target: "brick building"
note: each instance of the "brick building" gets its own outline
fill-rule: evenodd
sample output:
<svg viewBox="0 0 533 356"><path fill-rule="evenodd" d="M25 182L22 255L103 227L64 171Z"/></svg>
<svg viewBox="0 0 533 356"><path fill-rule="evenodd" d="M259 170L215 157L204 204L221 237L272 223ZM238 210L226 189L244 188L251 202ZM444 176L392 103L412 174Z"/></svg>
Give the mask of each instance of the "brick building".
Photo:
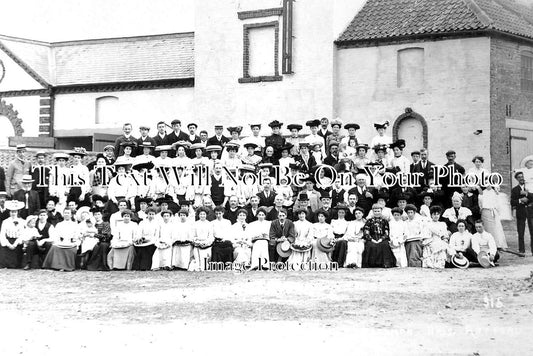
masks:
<svg viewBox="0 0 533 356"><path fill-rule="evenodd" d="M455 148L460 163L471 166L470 160L476 153L486 157L485 166L504 175L505 182L509 183L510 173L526 155L533 153L533 8L508 0L467 0L425 1L413 0L391 1L369 0L336 42L338 47L335 114L341 117L381 118L391 120L394 135L412 143L409 148L427 146L434 161L443 163L445 150ZM367 126L362 133L369 135L372 128Z"/></svg>
<svg viewBox="0 0 533 356"><path fill-rule="evenodd" d="M0 98L0 130L30 141L39 135L57 148L69 148L75 142L96 150L120 131L120 123L132 121L135 129L141 121L150 124L179 117L185 122L195 121L209 130L215 122L224 124L264 122L275 119L288 123L326 116L360 123L360 140L367 143L375 133L371 122L385 119L390 120L392 135L408 140L407 152L426 145L434 162L444 163L443 152L452 147L458 152L458 162L468 167L474 154L484 155L488 168L503 173L508 183L510 170L517 167L524 156L533 152L533 9L514 0L308 0L300 2L289 0L206 0L195 2L195 33L52 43L0 37Z"/></svg>

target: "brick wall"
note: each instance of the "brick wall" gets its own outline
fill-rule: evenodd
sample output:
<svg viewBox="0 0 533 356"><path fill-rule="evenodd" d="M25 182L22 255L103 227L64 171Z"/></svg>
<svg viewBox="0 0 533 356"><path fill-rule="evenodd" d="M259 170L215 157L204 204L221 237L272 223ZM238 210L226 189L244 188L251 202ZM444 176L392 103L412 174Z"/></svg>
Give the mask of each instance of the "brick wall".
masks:
<svg viewBox="0 0 533 356"><path fill-rule="evenodd" d="M491 65L490 69L491 87L490 101L491 119L491 153L492 169L501 173L504 177L504 184L515 184L510 179L511 160L509 146L509 132L506 126L506 119L512 119L533 122L533 93L522 92L520 79L521 71L521 52L525 50L533 51L533 45L499 37L491 37Z"/></svg>
<svg viewBox="0 0 533 356"><path fill-rule="evenodd" d="M376 133L372 123L379 120L390 120L391 126L400 118L407 106L423 117L428 124L428 147L431 161L440 164L446 163L445 152L452 148L457 151L457 162L468 168L472 167L472 158L478 154L486 158L486 166L490 166L490 39L485 37L434 41L424 41L407 44L394 44L375 47L338 49L337 54L337 71L335 105L335 114L345 120L354 121L360 124L361 130L357 132L362 142L368 143ZM418 87L398 87L398 52L407 48L422 48L424 52L424 80ZM474 135L475 130L483 130L482 135ZM388 129L388 134L392 136L392 129Z"/></svg>

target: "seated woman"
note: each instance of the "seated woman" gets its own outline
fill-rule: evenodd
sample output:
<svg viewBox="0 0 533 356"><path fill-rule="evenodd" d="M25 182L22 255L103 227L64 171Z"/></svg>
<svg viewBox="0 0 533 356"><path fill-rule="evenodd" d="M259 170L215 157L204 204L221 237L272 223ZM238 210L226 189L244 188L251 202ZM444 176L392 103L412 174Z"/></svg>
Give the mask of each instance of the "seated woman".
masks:
<svg viewBox="0 0 533 356"><path fill-rule="evenodd" d="M326 211L320 209L316 213L316 215L318 222L313 224L312 234L313 246L311 260L317 263L327 263L331 262L330 253L333 249L334 243L334 234L333 229L330 224L327 224L326 221L329 215ZM321 238L327 238L330 242L330 246L325 248L318 247Z"/></svg>
<svg viewBox="0 0 533 356"><path fill-rule="evenodd" d="M154 244L156 248L152 258L152 270L159 270L161 269L170 270L172 263L172 249L175 233L175 226L171 220L173 215L170 210L163 210L161 213L163 220L160 224L159 229L154 241Z"/></svg>
<svg viewBox="0 0 533 356"><path fill-rule="evenodd" d="M448 230L452 233L456 232L457 228L456 224L458 220L465 220L467 224L467 229L472 232L474 228L472 213L469 209L462 206L462 195L455 191L451 199L452 203L452 207L445 210L442 216L443 220L446 222Z"/></svg>
<svg viewBox="0 0 533 356"><path fill-rule="evenodd" d="M232 226L231 222L223 217L225 210L221 205L214 208L215 218L216 219L211 222L213 226L214 242L212 248L212 261L214 262L231 263L234 258L233 254L234 250L232 240L233 236L232 231Z"/></svg>
<svg viewBox="0 0 533 356"><path fill-rule="evenodd" d="M371 268L375 267L390 268L396 266L396 261L389 244L389 224L381 215L382 207L375 203L372 207L374 217L367 221L363 229L363 234L365 241L365 249L362 258L362 264L363 268Z"/></svg>
<svg viewBox="0 0 533 356"><path fill-rule="evenodd" d="M34 269L41 268L43 261L52 245L54 238L54 228L52 224L48 222L48 213L46 209L40 209L35 227L37 230L39 237L27 242L26 255L27 260L25 269Z"/></svg>
<svg viewBox="0 0 533 356"><path fill-rule="evenodd" d="M234 263L242 264L246 265L250 265L251 253L252 242L250 232L248 228L248 224L246 223L247 213L246 209L239 209L237 215L237 219L236 223L232 227L232 231L234 254Z"/></svg>
<svg viewBox="0 0 533 356"><path fill-rule="evenodd" d="M190 211L186 208L181 208L178 212L178 220L175 224L175 231L172 250L172 267L177 269L184 270L188 269L191 257L193 236L192 235L192 225L189 218Z"/></svg>
<svg viewBox="0 0 533 356"><path fill-rule="evenodd" d="M43 268L48 269L53 269L61 271L74 271L77 252L80 243L78 225L73 219L71 208L66 208L63 212L64 221L57 224L55 228L55 236L54 241L43 263Z"/></svg>
<svg viewBox="0 0 533 356"><path fill-rule="evenodd" d="M159 222L155 219L156 213L155 209L150 207L146 209L146 218L139 223L139 233L136 240L134 241L135 255L134 261L132 267L133 270L137 270L146 271L151 269L153 257L156 247L154 243L159 233Z"/></svg>
<svg viewBox="0 0 533 356"><path fill-rule="evenodd" d="M2 222L0 233L0 268L22 268L23 250L23 234L25 222L24 220L18 217L18 211L26 205L22 202L14 200L10 201L6 201L4 207L9 210L9 217Z"/></svg>
<svg viewBox="0 0 533 356"><path fill-rule="evenodd" d="M308 210L303 208L293 212L298 216L298 220L294 222L295 232L296 236L294 241L291 255L289 256L288 263L291 264L299 263L300 264L309 262L311 258L311 253L313 238L312 236L313 224L307 220L307 216Z"/></svg>
<svg viewBox="0 0 533 356"><path fill-rule="evenodd" d="M208 210L201 206L197 211L199 220L194 222L192 229L193 245L193 250L192 255L194 259L189 266L189 270L202 271L206 269L211 259L211 248L214 240L211 222L207 221L207 216Z"/></svg>
<svg viewBox="0 0 533 356"><path fill-rule="evenodd" d="M350 221L348 228L347 234L347 253L345 262L344 267L349 268L362 268L362 255L364 250L365 242L363 238L363 229L365 224L364 215L364 210L360 207L356 207L355 211L354 209L355 220Z"/></svg>
<svg viewBox="0 0 533 356"><path fill-rule="evenodd" d="M458 231L452 234L450 238L449 244L451 249L453 249L454 253L459 255L460 257L464 256L471 262L477 262L477 257L470 253L472 235L466 228L466 222L463 220L458 220L456 224Z"/></svg>
<svg viewBox="0 0 533 356"><path fill-rule="evenodd" d="M347 234L349 222L345 218L348 207L344 204L340 203L334 208L337 212L337 219L333 219L331 222L331 227L332 227L335 239L335 247L332 253L332 261L337 262L339 267L343 268L345 263L347 251Z"/></svg>
<svg viewBox="0 0 533 356"><path fill-rule="evenodd" d="M107 261L112 236L109 222L103 221L103 208L93 208L91 211L95 220L95 225L97 232L94 237L98 239L98 243L94 247L87 263L87 270L92 271L108 271L109 267Z"/></svg>
<svg viewBox="0 0 533 356"><path fill-rule="evenodd" d="M111 270L132 270L133 261L135 256L135 250L133 246L133 241L137 240L138 228L138 224L130 220L133 214L130 209L124 209L121 213L122 221L117 223L116 227L113 231L113 237L111 241L111 249L108 255L108 265Z"/></svg>
<svg viewBox="0 0 533 356"><path fill-rule="evenodd" d="M434 206L430 208L431 219L433 220L426 223L428 235L423 240L423 252L422 267L427 268L443 269L444 268L449 255L451 256L454 251L448 246L449 233L445 222L440 221L439 222L442 210L440 206Z"/></svg>

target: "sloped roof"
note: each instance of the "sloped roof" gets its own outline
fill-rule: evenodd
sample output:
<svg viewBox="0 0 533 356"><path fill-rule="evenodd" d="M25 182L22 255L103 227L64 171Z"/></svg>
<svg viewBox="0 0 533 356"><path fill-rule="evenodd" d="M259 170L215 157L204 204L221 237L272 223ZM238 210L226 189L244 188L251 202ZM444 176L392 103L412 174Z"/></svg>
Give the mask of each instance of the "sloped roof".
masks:
<svg viewBox="0 0 533 356"><path fill-rule="evenodd" d="M150 81L194 78L194 33L172 34L119 38L48 43L4 36L0 36L0 48L8 52L12 57L16 57L25 69L44 79L49 85L56 86Z"/></svg>
<svg viewBox="0 0 533 356"><path fill-rule="evenodd" d="M493 30L526 38L533 39L533 8L519 4L513 0L368 0L336 42L341 43L374 41L391 39L399 37L414 37L426 35L447 34L469 31L478 31Z"/></svg>

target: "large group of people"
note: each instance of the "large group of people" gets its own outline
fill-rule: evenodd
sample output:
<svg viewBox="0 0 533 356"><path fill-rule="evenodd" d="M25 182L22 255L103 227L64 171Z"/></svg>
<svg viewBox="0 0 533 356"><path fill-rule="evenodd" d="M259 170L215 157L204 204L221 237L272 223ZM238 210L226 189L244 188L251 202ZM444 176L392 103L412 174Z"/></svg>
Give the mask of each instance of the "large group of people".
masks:
<svg viewBox="0 0 533 356"><path fill-rule="evenodd" d="M85 269L94 271L123 270L206 270L210 263L240 264L250 269L262 269L272 263L304 264L310 262L335 264L342 268L400 267L465 268L471 265L495 266L507 245L501 221L501 194L498 186L484 184L453 186L447 178L436 182L428 150L423 148L404 155L405 141L392 139L387 133L388 122L375 122L376 135L364 144L357 134L358 124L324 118L305 122L312 134L301 136L302 124L288 124L289 138L281 134L282 123L276 120L269 123L271 134L263 137L261 123L250 124L252 135L241 138L242 126L232 127L215 126L212 138L194 122L187 125L188 132L182 131L180 119L171 122L172 132L167 133L167 123L158 122L156 135L152 137L148 126L140 126L140 137L133 137L130 123L123 124L123 134L90 161L84 148L53 153L53 165L46 165L49 153L40 150L30 158L24 145L17 146L16 158L8 167L0 198L0 268L43 268L66 271ZM524 178L527 172L517 172L518 186L513 189L511 204L517 211L521 253L525 251L523 238L526 219L531 232L533 217L533 196ZM455 162L456 153L450 149L442 166L453 167L456 172L478 176L489 173L481 156L475 156L468 170ZM388 185L382 177L387 174L399 175L417 173L420 178L418 186ZM185 178L195 174L209 176L206 185ZM332 170L327 167L354 179L333 179ZM242 177L251 173L260 179L234 180L230 176ZM300 185L289 177L300 176Z"/></svg>

